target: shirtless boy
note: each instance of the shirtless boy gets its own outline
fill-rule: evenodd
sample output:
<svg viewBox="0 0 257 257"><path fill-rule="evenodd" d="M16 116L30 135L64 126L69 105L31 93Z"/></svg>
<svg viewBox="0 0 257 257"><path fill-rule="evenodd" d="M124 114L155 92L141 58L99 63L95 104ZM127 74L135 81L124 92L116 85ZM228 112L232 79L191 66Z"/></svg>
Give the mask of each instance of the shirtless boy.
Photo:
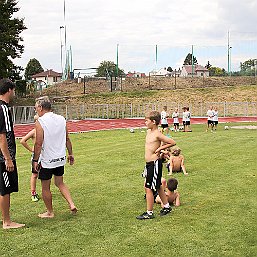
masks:
<svg viewBox="0 0 257 257"><path fill-rule="evenodd" d="M173 178L170 178L167 183L166 181L163 177L162 180L162 184L167 186L166 196L168 201L170 205L179 206L180 206L180 197L179 192L175 189L177 189L178 183L177 179ZM159 196L157 196L156 199L156 203L161 205L163 208L163 204Z"/></svg>
<svg viewBox="0 0 257 257"><path fill-rule="evenodd" d="M176 148L171 151L171 154L168 167L169 171L168 175L172 175L172 172L179 172L183 171L184 175L188 175L188 172L187 174L186 169L184 163L184 157L181 153L181 149L177 148Z"/></svg>
<svg viewBox="0 0 257 257"><path fill-rule="evenodd" d="M145 119L145 123L148 130L147 131L145 147L146 174L145 183L144 188L145 188L147 207L147 211L141 215L136 218L141 220L154 218L153 210L154 200L153 190L157 190L158 193L163 203L163 207L160 212L160 216L163 216L171 212L171 209L164 191L164 188L161 183L162 173L162 162L160 158L160 152L163 150L176 144L174 140L164 135L157 129L161 119L161 116L159 112L155 111L151 111L146 115Z"/></svg>

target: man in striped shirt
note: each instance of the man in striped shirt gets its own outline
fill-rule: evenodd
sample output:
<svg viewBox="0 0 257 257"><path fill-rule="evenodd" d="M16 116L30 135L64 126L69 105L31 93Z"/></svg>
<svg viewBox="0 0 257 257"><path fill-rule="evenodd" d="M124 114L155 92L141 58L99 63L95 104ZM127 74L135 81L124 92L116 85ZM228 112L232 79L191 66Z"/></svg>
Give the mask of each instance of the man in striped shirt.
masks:
<svg viewBox="0 0 257 257"><path fill-rule="evenodd" d="M0 206L2 214L3 229L19 228L25 226L25 224L21 224L11 221L10 216L10 194L13 192L18 192L18 178L16 162L15 160L16 152L15 136L14 135L12 118L10 110L8 108L8 104L14 96L15 84L8 79L1 79L0 82Z"/></svg>

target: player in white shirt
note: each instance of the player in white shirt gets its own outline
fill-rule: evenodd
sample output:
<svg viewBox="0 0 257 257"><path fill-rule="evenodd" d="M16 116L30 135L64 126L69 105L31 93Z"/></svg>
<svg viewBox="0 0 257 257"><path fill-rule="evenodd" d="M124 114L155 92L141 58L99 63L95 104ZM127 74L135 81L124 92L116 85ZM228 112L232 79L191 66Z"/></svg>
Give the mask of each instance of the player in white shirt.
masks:
<svg viewBox="0 0 257 257"><path fill-rule="evenodd" d="M217 129L218 121L218 110L216 106L213 111L213 129L216 130Z"/></svg>
<svg viewBox="0 0 257 257"><path fill-rule="evenodd" d="M206 132L208 132L208 130L211 126L211 133L213 130L213 115L214 117L213 111L214 111L212 106L211 105L207 112L207 125Z"/></svg>
<svg viewBox="0 0 257 257"><path fill-rule="evenodd" d="M169 115L167 112L167 106L164 106L162 111L161 114L161 122L162 132L166 132L167 136L169 133L169 127L167 117L168 119Z"/></svg>
<svg viewBox="0 0 257 257"><path fill-rule="evenodd" d="M177 132L179 131L179 115L178 108L176 108L172 115L174 128L174 131Z"/></svg>

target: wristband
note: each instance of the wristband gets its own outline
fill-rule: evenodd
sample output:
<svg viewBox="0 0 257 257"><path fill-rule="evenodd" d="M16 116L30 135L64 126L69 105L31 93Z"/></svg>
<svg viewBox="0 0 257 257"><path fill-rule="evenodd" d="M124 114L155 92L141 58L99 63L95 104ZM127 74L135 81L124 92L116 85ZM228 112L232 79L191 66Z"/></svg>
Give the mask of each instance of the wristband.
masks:
<svg viewBox="0 0 257 257"><path fill-rule="evenodd" d="M34 159L32 159L32 162L38 162L38 160Z"/></svg>

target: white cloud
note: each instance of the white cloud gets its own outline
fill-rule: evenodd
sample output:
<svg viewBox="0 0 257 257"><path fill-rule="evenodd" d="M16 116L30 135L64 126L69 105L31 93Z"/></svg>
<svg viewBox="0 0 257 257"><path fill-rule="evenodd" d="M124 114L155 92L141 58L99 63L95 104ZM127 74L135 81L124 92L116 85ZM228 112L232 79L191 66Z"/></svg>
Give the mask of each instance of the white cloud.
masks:
<svg viewBox="0 0 257 257"><path fill-rule="evenodd" d="M256 39L257 35L256 23L257 19L254 12L257 8L256 0L247 0L235 3L231 0L215 0L211 1L193 0L172 1L168 0L129 0L66 0L67 47L72 46L73 56L73 68L97 67L101 61L106 60L116 61L116 47L119 43L119 66L127 71L134 70L148 72L155 67L155 45L158 44L158 66L177 66L180 60L184 60L192 45L199 46L210 46L202 60L207 59L212 55L214 60L224 60L217 66L226 67L226 56L227 34L230 29L231 44L233 44L233 53L237 41ZM15 62L25 67L30 58L37 58L45 69L51 68L57 71L61 71L60 56L60 26L64 25L63 0L46 0L42 1L28 0L20 0L18 4L21 8L18 17L25 17L25 23L28 29L23 32L25 49L25 53ZM210 47L223 45L225 56L217 56L215 48ZM62 29L62 41L64 42L64 34ZM178 46L182 49L177 52Z"/></svg>

